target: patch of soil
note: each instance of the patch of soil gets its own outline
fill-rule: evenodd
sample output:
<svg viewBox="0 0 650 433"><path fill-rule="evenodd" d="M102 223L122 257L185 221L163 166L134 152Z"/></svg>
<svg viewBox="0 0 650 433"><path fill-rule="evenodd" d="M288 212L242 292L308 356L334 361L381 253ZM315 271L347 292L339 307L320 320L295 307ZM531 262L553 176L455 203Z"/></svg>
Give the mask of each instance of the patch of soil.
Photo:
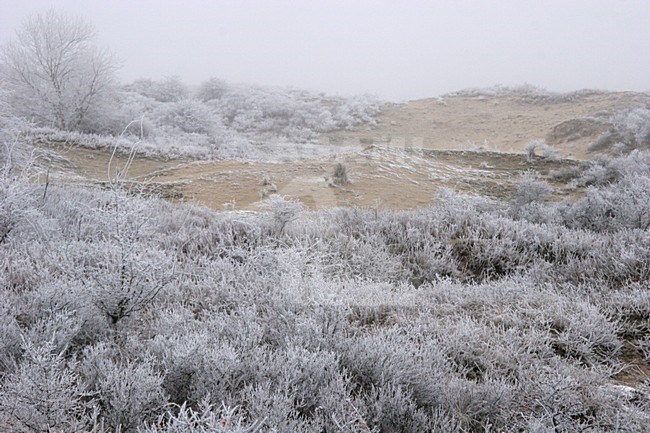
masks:
<svg viewBox="0 0 650 433"><path fill-rule="evenodd" d="M625 341L622 347L621 352L620 360L624 365L624 369L614 377L615 382L626 386L635 387L644 382L650 380L650 363L645 360L642 352L633 341Z"/></svg>
<svg viewBox="0 0 650 433"><path fill-rule="evenodd" d="M162 170L183 164L186 161L178 160L167 160L137 156L125 174L125 167L128 159L128 155L118 153L112 157L112 151L101 149L90 149L79 146L69 147L55 149L61 156L67 160L65 170L93 181L108 181L109 175L114 178L117 170L126 179L137 179L145 178L160 170Z"/></svg>
<svg viewBox="0 0 650 433"><path fill-rule="evenodd" d="M578 140L587 139L592 143L603 133L609 130L612 125L590 118L581 118L568 120L554 126L546 136L546 140L547 144L556 146Z"/></svg>
<svg viewBox="0 0 650 433"><path fill-rule="evenodd" d="M145 161L142 167L138 158L134 161L131 173L142 173L146 167L154 168L150 173L141 175L135 179L164 191L166 196L185 202L197 203L218 210L226 209L257 210L260 203L269 193L269 184L273 185L271 192L297 199L309 210L353 205L394 209L411 209L430 205L439 189L445 187L468 193L479 194L506 199L511 198L520 175L529 170L539 172L544 178L550 170L579 164L570 160L548 161L540 159L530 162L522 155L485 152L423 151L382 148L372 146L361 152L314 159L297 163L269 163L238 161L218 161L183 163L168 167L158 167L154 161ZM332 176L337 162L346 165L351 183L343 186L333 185Z"/></svg>

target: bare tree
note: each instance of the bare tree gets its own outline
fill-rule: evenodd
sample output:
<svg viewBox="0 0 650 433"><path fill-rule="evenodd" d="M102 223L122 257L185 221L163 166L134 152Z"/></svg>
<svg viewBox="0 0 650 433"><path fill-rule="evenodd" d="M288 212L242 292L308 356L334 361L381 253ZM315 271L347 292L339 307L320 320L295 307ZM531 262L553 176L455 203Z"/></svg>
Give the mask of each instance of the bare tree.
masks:
<svg viewBox="0 0 650 433"><path fill-rule="evenodd" d="M40 123L52 125L65 130L77 129L110 89L117 64L111 53L95 46L95 31L91 24L82 19L66 15L50 9L46 12L29 16L17 32L15 38L4 45L0 51L0 79L6 82L10 90L11 103L18 114L28 117Z"/></svg>

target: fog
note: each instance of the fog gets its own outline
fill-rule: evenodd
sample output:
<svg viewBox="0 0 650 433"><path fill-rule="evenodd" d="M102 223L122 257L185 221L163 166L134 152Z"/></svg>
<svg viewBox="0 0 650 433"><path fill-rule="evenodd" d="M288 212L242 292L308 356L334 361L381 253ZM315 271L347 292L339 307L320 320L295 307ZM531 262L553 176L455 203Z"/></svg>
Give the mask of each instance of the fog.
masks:
<svg viewBox="0 0 650 433"><path fill-rule="evenodd" d="M392 101L429 97L464 88L528 83L556 91L595 88L607 90L649 90L648 73L650 69L650 8L646 0L634 1L548 1L458 1L275 1L253 0L231 1L124 0L106 1L68 0L0 0L0 42L9 39L27 14L53 8L87 18L95 25L100 42L114 51L121 58L120 80L129 81L143 77L158 78L177 75L189 84L196 84L214 75L227 81L298 87L343 95L368 92Z"/></svg>

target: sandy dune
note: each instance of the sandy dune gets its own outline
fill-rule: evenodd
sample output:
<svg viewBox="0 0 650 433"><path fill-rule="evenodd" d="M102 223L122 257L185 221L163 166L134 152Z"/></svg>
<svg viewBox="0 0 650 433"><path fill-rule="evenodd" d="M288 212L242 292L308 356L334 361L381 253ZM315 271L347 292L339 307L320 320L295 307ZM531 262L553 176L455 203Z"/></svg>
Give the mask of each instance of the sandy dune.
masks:
<svg viewBox="0 0 650 433"><path fill-rule="evenodd" d="M587 146L608 128L607 122L588 122L592 119L603 119L607 114L624 108L650 105L650 95L630 92L595 92L579 95L567 102L531 101L515 96L482 96L468 97L456 96L418 100L399 105L386 105L378 118L379 126L357 131L339 131L323 136L323 142L352 144L358 142L366 144L374 143L399 147L420 147L443 150L468 150L485 147L491 151L504 152L522 152L525 145L533 139L546 139L548 144L553 145L561 155L578 159L588 158ZM586 120L583 130L576 130L580 125L575 120Z"/></svg>

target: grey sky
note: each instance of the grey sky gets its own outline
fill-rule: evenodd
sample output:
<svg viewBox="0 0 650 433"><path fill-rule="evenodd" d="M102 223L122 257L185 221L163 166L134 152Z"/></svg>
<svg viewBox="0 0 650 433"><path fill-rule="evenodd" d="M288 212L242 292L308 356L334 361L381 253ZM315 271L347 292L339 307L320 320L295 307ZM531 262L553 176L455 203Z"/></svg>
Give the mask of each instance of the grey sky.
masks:
<svg viewBox="0 0 650 433"><path fill-rule="evenodd" d="M177 75L191 85L215 75L228 81L299 87L339 94L372 93L387 99L398 100L428 97L463 88L528 83L558 91L592 88L612 90L650 90L650 0L491 0L388 1L378 0L316 1L242 0L234 1L182 0L0 0L0 42L10 38L25 16L51 7L87 18L95 25L101 43L111 48L124 62L119 75L124 82L141 77L159 78Z"/></svg>

